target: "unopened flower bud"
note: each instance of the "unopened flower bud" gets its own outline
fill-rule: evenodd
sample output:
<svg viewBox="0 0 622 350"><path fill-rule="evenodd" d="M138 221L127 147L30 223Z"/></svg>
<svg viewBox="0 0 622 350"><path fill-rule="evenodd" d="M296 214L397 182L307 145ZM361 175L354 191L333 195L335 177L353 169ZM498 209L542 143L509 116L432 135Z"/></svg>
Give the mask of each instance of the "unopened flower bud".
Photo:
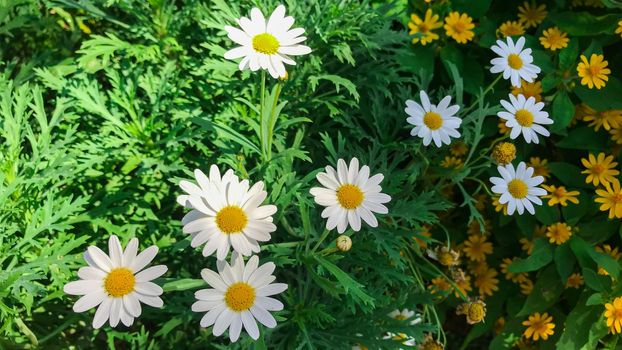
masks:
<svg viewBox="0 0 622 350"><path fill-rule="evenodd" d="M337 238L336 243L336 245L339 250L343 252L346 252L350 250L352 246L352 241L350 237L345 235L341 235Z"/></svg>

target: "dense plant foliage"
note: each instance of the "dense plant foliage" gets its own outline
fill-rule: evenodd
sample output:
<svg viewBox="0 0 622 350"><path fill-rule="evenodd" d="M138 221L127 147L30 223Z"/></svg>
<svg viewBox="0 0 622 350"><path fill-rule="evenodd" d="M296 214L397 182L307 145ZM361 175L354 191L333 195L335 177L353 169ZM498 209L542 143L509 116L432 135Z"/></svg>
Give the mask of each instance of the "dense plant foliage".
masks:
<svg viewBox="0 0 622 350"><path fill-rule="evenodd" d="M617 161L622 141L622 6L614 0L553 0L530 3L484 0L413 1L339 0L282 0L297 27L303 27L311 53L296 57L285 78L273 79L267 71L238 70L238 61L223 58L235 45L224 30L257 6L267 16L282 2L207 0L0 0L0 348L103 348L170 349L181 345L189 348L292 349L304 348L543 349L617 349L622 317L622 286L619 282L622 199ZM196 291L208 287L200 272L205 268L217 271L216 255L204 257L201 248L193 248L180 219L189 211L175 200L184 193L179 182L195 179L195 168L207 173L213 164L253 183L263 181L268 203L278 208L271 220L277 227L258 255L261 264L274 263L276 280L289 286L278 298L285 308L273 314L278 324L274 329L261 326L258 341L244 334L234 343L199 326L202 315L192 311ZM160 249L153 263L168 266L168 272L154 281L163 288L162 308L144 307L132 326L92 328L93 312L74 313L71 306L78 300L63 290L85 264L83 253L90 246L105 248L110 236L117 235L123 246L138 237L141 251L153 244ZM322 186L315 177L343 158L349 165L352 158L369 167L371 175L382 173L381 192L391 196L387 214L376 215L377 227L330 229L310 188ZM460 137L441 147L419 138L408 120L411 103L424 103L421 90L435 103L449 95L458 107ZM515 212L494 185L504 163L518 168L523 161L544 179L542 205ZM499 53L490 49L508 37L524 41L540 71L533 83L519 82L520 87L490 69ZM509 131L503 113L516 94L542 103L552 122L534 143Z"/></svg>

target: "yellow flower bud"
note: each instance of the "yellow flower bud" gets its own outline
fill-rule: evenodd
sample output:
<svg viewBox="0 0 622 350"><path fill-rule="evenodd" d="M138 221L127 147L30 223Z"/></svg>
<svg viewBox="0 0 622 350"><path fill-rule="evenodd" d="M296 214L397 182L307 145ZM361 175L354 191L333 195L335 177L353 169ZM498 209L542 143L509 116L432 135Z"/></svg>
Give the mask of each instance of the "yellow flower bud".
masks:
<svg viewBox="0 0 622 350"><path fill-rule="evenodd" d="M345 235L341 235L337 238L336 243L336 245L339 250L343 252L346 252L350 250L352 246L352 241L350 237Z"/></svg>

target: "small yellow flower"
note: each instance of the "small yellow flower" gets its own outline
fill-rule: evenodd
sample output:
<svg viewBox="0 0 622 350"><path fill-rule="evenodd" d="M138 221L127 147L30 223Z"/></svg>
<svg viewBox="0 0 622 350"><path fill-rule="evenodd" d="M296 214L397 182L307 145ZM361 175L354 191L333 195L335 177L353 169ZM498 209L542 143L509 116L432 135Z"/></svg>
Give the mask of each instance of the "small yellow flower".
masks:
<svg viewBox="0 0 622 350"><path fill-rule="evenodd" d="M503 23L502 23L498 30L498 34L499 32L504 38L506 37L522 35L526 32L523 26L520 22L516 21L508 21Z"/></svg>
<svg viewBox="0 0 622 350"><path fill-rule="evenodd" d="M500 135L509 136L511 132L511 129L505 125L505 123L506 121L500 118L499 117L498 127Z"/></svg>
<svg viewBox="0 0 622 350"><path fill-rule="evenodd" d="M510 142L501 142L494 147L491 155L493 159L499 165L505 165L511 163L516 157L516 148L514 144Z"/></svg>
<svg viewBox="0 0 622 350"><path fill-rule="evenodd" d="M459 157L467 154L467 153L469 149L467 145L462 141L456 141L451 144L449 149L451 154L454 156Z"/></svg>
<svg viewBox="0 0 622 350"><path fill-rule="evenodd" d="M451 272L454 282L457 288L454 289L454 294L457 298L461 298L460 292L464 295L468 295L468 292L472 291L471 282L471 277L462 270L458 268L454 268Z"/></svg>
<svg viewBox="0 0 622 350"><path fill-rule="evenodd" d="M428 288L430 289L433 294L445 292L451 290L452 286L451 285L445 278L441 277L437 277L431 280L431 284Z"/></svg>
<svg viewBox="0 0 622 350"><path fill-rule="evenodd" d="M424 46L429 43L439 38L439 35L433 32L433 30L440 28L443 24L437 20L439 20L439 16L433 13L431 9L428 9L423 20L419 16L415 14L411 14L411 20L408 25L410 29L409 35L416 35L412 40L413 43L417 43L419 42Z"/></svg>
<svg viewBox="0 0 622 350"><path fill-rule="evenodd" d="M522 294L525 295L530 295L533 290L533 282L529 279L525 277L520 283L519 281L519 286Z"/></svg>
<svg viewBox="0 0 622 350"><path fill-rule="evenodd" d="M487 295L492 296L494 292L499 290L498 285L499 281L496 277L499 273L493 268L489 268L484 271L476 276L474 283L478 289L481 296Z"/></svg>
<svg viewBox="0 0 622 350"><path fill-rule="evenodd" d="M488 195L484 193L483 193L474 197L475 201L475 206L477 210L482 211L485 209L487 201L488 201Z"/></svg>
<svg viewBox="0 0 622 350"><path fill-rule="evenodd" d="M543 35L539 39L542 46L546 49L553 51L567 47L569 40L566 33L561 31L558 27L553 27L543 31Z"/></svg>
<svg viewBox="0 0 622 350"><path fill-rule="evenodd" d="M598 112L588 107L590 109L586 109L586 113L583 117L584 122L589 122L588 126L593 127L596 132L602 127L606 130L610 130L612 128L617 128L622 126L622 110L609 110Z"/></svg>
<svg viewBox="0 0 622 350"><path fill-rule="evenodd" d="M595 87L598 89L605 87L608 76L611 72L610 68L606 68L608 64L603 55L592 54L588 63L587 57L581 54L581 63L578 64L577 69L578 74L581 78L581 85L587 85L591 89Z"/></svg>
<svg viewBox="0 0 622 350"><path fill-rule="evenodd" d="M418 233L418 235L430 238L432 235L430 231L431 227L427 225L423 225ZM427 247L427 243L423 240L415 236L413 238L417 243L421 249L426 249Z"/></svg>
<svg viewBox="0 0 622 350"><path fill-rule="evenodd" d="M547 340L549 336L554 334L555 323L552 323L553 319L551 315L550 317L546 312L541 315L541 314L537 312L529 316L527 320L523 321L522 324L528 328L524 332L525 337L529 339L530 338L537 342L541 337L543 340Z"/></svg>
<svg viewBox="0 0 622 350"><path fill-rule="evenodd" d="M445 168L453 168L457 169L462 167L463 163L462 159L456 157L450 156L446 156L440 163L441 166Z"/></svg>
<svg viewBox="0 0 622 350"><path fill-rule="evenodd" d="M450 13L445 19L445 23L444 28L446 31L447 36L449 36L459 43L464 44L473 39L474 35L473 29L475 25L472 22L472 18L466 14L461 14L455 11Z"/></svg>
<svg viewBox="0 0 622 350"><path fill-rule="evenodd" d="M519 12L518 17L520 22L527 28L533 27L537 27L538 24L542 23L548 13L546 10L546 5L542 4L537 6L533 0L531 3L525 2L518 8Z"/></svg>
<svg viewBox="0 0 622 350"><path fill-rule="evenodd" d="M618 27L615 31L616 34L620 34L621 38L622 36L622 20L618 22Z"/></svg>
<svg viewBox="0 0 622 350"><path fill-rule="evenodd" d="M521 249L527 253L529 255L531 255L533 251L534 245L533 241L527 238L522 238L518 241L521 245Z"/></svg>
<svg viewBox="0 0 622 350"><path fill-rule="evenodd" d="M504 258L501 264L500 265L501 271L504 275L505 273L505 279L510 280L515 283L520 283L526 280L527 278L527 274L525 273L514 273L509 271L508 268L511 263L516 259L514 258L512 259L508 258Z"/></svg>
<svg viewBox="0 0 622 350"><path fill-rule="evenodd" d="M560 245L564 243L571 237L572 233L572 228L568 225L566 223L562 223L558 222L547 227L547 231L546 235L549 239L549 243L554 243Z"/></svg>
<svg viewBox="0 0 622 350"><path fill-rule="evenodd" d="M456 311L456 315L465 315L467 320L467 324L474 324L478 323L483 322L486 315L486 304L482 300L476 299L459 305Z"/></svg>
<svg viewBox="0 0 622 350"><path fill-rule="evenodd" d="M579 289L584 283L583 276L579 273L572 273L568 278L566 282L565 288L572 288Z"/></svg>
<svg viewBox="0 0 622 350"><path fill-rule="evenodd" d="M457 252L451 249L446 246L439 246L433 251L428 250L428 256L437 261L444 266L453 266L459 264L459 260L460 254Z"/></svg>
<svg viewBox="0 0 622 350"><path fill-rule="evenodd" d="M521 87L516 87L512 86L512 95L517 96L520 94L524 95L527 99L530 97L534 97L537 103L542 101L542 86L540 81L535 81L531 83L524 81L526 80L521 80Z"/></svg>
<svg viewBox="0 0 622 350"><path fill-rule="evenodd" d="M542 185L542 187L550 193L542 197L549 199L548 205L553 206L557 204L561 204L563 206L567 206L569 201L574 204L578 204L579 202L578 198L575 198L581 193L578 191L567 191L565 187L563 186L556 187L555 185Z"/></svg>
<svg viewBox="0 0 622 350"><path fill-rule="evenodd" d="M594 251L601 253L606 254L613 258L614 260L618 261L622 255L622 252L619 252L618 247L612 248L612 246L608 244L604 244L603 246L597 246ZM599 267L598 273L601 275L605 275L606 276L610 274L602 267Z"/></svg>
<svg viewBox="0 0 622 350"><path fill-rule="evenodd" d="M550 177L550 172L548 168L548 160L544 159L540 159L539 157L531 157L528 163L530 167L534 168L534 176L542 176L546 178Z"/></svg>
<svg viewBox="0 0 622 350"><path fill-rule="evenodd" d="M464 246L463 250L465 254L470 260L477 261L483 261L486 259L486 255L490 255L493 251L493 247L492 243L486 241L486 236L480 235L472 235L464 242Z"/></svg>
<svg viewBox="0 0 622 350"><path fill-rule="evenodd" d="M622 144L622 126L614 128L612 128L609 132L611 135L611 139L618 144Z"/></svg>
<svg viewBox="0 0 622 350"><path fill-rule="evenodd" d="M444 350L444 346L440 343L438 341L434 340L431 334L426 334L426 335L423 342L422 343L418 345L418 350Z"/></svg>
<svg viewBox="0 0 622 350"><path fill-rule="evenodd" d="M596 193L598 197L595 200L596 203L600 203L601 205L599 209L602 211L609 211L608 217L609 219L616 218L622 218L622 191L619 180L615 180L610 183L605 183L605 189L597 189Z"/></svg>
<svg viewBox="0 0 622 350"><path fill-rule="evenodd" d="M618 334L622 333L622 297L616 297L613 302L605 304L605 309L604 316L606 319L606 323L609 328L610 332L614 334Z"/></svg>
<svg viewBox="0 0 622 350"><path fill-rule="evenodd" d="M615 169L618 163L613 161L613 155L606 156L602 151L596 158L593 154L588 154L588 159L582 158L581 161L586 170L582 171L582 174L587 174L586 183L591 183L595 186L601 184L606 185L616 180L616 176L619 176L619 171Z"/></svg>
<svg viewBox="0 0 622 350"><path fill-rule="evenodd" d="M499 198L501 197L495 196L492 203L494 207L495 212L500 212L502 211L504 215L507 215L507 203L503 204L499 203Z"/></svg>
<svg viewBox="0 0 622 350"><path fill-rule="evenodd" d="M491 221L485 218L484 222L483 229L479 221L475 220L471 221L468 225L467 229L467 233L470 235L485 235L489 233L492 227Z"/></svg>

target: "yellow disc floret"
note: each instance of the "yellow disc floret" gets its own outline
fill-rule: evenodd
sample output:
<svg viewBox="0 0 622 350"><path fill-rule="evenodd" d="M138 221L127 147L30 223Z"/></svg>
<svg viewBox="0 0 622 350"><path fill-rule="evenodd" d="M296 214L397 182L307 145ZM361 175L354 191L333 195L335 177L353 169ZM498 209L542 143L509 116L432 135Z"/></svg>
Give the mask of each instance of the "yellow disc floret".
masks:
<svg viewBox="0 0 622 350"><path fill-rule="evenodd" d="M276 37L271 34L267 33L263 33L257 35L253 37L252 41L252 45L255 51L268 55L273 55L277 53L280 46L280 44Z"/></svg>
<svg viewBox="0 0 622 350"><path fill-rule="evenodd" d="M223 207L216 215L216 223L218 227L223 233L228 234L240 233L246 226L248 222L247 214L239 207L234 205Z"/></svg>
<svg viewBox="0 0 622 350"><path fill-rule="evenodd" d="M228 307L233 310L237 312L241 312L250 309L254 304L256 296L256 292L254 288L250 285L246 283L241 282L230 285L225 294L225 302Z"/></svg>
<svg viewBox="0 0 622 350"><path fill-rule="evenodd" d="M523 65L523 61L518 54L510 54L507 59L508 59L508 64L512 69L517 70L521 69Z"/></svg>
<svg viewBox="0 0 622 350"><path fill-rule="evenodd" d="M132 271L126 268L117 268L110 271L108 275L104 281L104 289L110 296L119 298L130 293L134 291L134 287L136 282L135 277Z"/></svg>
<svg viewBox="0 0 622 350"><path fill-rule="evenodd" d="M515 117L519 125L523 127L530 127L533 125L534 119L534 115L529 111L525 109L520 109L516 111Z"/></svg>
<svg viewBox="0 0 622 350"><path fill-rule="evenodd" d="M514 179L508 183L508 190L511 195L515 198L520 199L522 199L526 197L528 193L528 187L526 183L522 180L518 179Z"/></svg>
<svg viewBox="0 0 622 350"><path fill-rule="evenodd" d="M492 154L492 158L500 165L505 165L511 163L516 157L516 148L514 144L509 142L501 142L494 147Z"/></svg>
<svg viewBox="0 0 622 350"><path fill-rule="evenodd" d="M364 199L364 194L358 186L350 184L343 184L337 191L337 197L338 201L343 208L348 209L354 209L361 205Z"/></svg>
<svg viewBox="0 0 622 350"><path fill-rule="evenodd" d="M436 130L442 127L443 121L441 115L435 112L428 112L424 115L423 120L424 124L430 129L432 130Z"/></svg>

